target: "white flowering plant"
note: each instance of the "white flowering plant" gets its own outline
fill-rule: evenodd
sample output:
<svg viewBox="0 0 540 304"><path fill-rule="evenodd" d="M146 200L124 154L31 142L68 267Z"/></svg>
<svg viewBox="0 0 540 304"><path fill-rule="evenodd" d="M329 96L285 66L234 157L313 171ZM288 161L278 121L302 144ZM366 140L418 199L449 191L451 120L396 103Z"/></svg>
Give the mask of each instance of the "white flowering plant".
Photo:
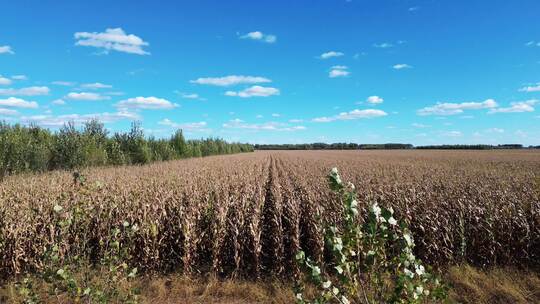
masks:
<svg viewBox="0 0 540 304"><path fill-rule="evenodd" d="M35 277L49 289L49 295L60 296L66 296L75 303L83 302L88 303L138 303L139 290L131 285L132 281L137 275L137 268L128 267L128 263L132 258L130 254L128 244L132 243L140 226L124 220L120 226L111 228L108 239L101 240L99 245L105 249L104 256L100 259L99 263L95 263L83 257L87 248L79 248L73 245L71 236L75 230L88 225L82 225L90 220L89 211L93 207L85 201L77 201L67 208L55 203L50 212L54 224L51 228L51 240L44 248L42 268L38 270ZM37 303L48 302L34 291L34 285L33 277L28 275L22 281L17 283L18 292L24 303ZM77 190L85 191L92 185L84 184Z"/></svg>
<svg viewBox="0 0 540 304"><path fill-rule="evenodd" d="M447 287L441 283L440 279L431 273L414 254L414 239L406 224L397 220L391 207L387 208L374 203L369 207L365 220L359 216L359 204L356 198L356 189L352 183L344 184L335 167L328 176L330 188L339 195L344 208L344 220L342 225L329 225L326 229L326 247L331 257L320 266L315 263L301 251L297 252L296 259L302 271L301 279L295 284L296 303L343 303L417 303L443 301L447 296ZM310 299L305 292L306 282L317 289Z"/></svg>

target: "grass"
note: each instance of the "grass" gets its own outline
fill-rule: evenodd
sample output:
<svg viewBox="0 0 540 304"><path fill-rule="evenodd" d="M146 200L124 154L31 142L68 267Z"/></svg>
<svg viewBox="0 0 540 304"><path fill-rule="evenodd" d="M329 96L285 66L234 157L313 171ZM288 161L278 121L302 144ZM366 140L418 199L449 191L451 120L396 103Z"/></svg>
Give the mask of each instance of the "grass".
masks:
<svg viewBox="0 0 540 304"><path fill-rule="evenodd" d="M250 281L235 279L219 280L215 278L189 278L184 276L171 274L166 276L146 276L137 279L134 283L141 291L141 302L154 304L183 303L222 303L226 304L261 303L288 304L294 301L292 288L290 283L275 281ZM494 268L487 270L482 270L467 265L463 266L454 266L448 269L443 278L452 286L449 295L448 303L484 303L488 304L527 303L540 303L540 273L532 271L525 271L514 268ZM0 303L22 303L17 293L14 283L7 283L0 291ZM50 297L46 303L71 303L64 297ZM45 284L41 283L36 286L40 294L45 295L47 291Z"/></svg>
<svg viewBox="0 0 540 304"><path fill-rule="evenodd" d="M454 286L449 295L453 301L463 303L484 303L488 304L525 303L540 303L540 277L538 273L530 272L507 268L495 268L488 271L480 271L469 266L452 267L447 275L447 280Z"/></svg>

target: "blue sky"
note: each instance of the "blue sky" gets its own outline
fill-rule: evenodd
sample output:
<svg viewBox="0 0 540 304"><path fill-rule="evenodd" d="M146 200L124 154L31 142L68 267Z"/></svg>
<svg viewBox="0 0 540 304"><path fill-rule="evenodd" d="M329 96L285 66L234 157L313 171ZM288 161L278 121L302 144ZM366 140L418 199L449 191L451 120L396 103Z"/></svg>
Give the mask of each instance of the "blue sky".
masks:
<svg viewBox="0 0 540 304"><path fill-rule="evenodd" d="M540 144L540 27L538 21L539 1L447 1L393 0L371 1L158 1L78 1L10 1L0 4L0 119L10 122L33 123L55 129L70 119L78 123L96 116L113 132L128 129L132 120L140 120L147 134L162 137L168 136L177 128L183 128L189 138L216 136L231 140L255 143L347 142L370 143L399 142L421 144L464 143L509 143Z"/></svg>

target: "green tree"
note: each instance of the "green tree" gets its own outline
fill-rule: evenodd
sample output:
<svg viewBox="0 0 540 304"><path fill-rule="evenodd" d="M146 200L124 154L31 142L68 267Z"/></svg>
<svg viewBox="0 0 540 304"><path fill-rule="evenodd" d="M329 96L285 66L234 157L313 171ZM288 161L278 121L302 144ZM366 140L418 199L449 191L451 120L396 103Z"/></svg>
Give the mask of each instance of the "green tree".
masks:
<svg viewBox="0 0 540 304"><path fill-rule="evenodd" d="M184 132L180 129L175 132L171 139L171 143L178 156L178 158L183 158L187 156L187 146L183 133Z"/></svg>
<svg viewBox="0 0 540 304"><path fill-rule="evenodd" d="M83 148L83 142L81 134L75 127L74 122L70 121L63 126L58 133L55 138L53 152L53 159L52 164L53 168L70 169L81 167L85 165L85 152Z"/></svg>

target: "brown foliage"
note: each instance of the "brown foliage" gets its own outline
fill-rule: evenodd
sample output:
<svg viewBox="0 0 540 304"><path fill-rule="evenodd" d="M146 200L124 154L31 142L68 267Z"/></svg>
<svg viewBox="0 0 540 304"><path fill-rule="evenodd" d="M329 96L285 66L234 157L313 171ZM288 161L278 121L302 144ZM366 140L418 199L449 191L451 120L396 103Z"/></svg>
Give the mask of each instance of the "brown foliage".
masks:
<svg viewBox="0 0 540 304"><path fill-rule="evenodd" d="M417 244L417 255L429 264L444 266L463 262L478 266L499 265L540 266L540 200L535 181L540 175L540 153L531 151L301 151L278 152L274 151L167 162L138 167L96 168L83 171L84 185L74 187L70 172L55 172L32 176L11 176L0 184L0 273L5 276L42 269L44 248L56 242L58 232L53 209L56 204L63 207L62 216L71 217L77 209L82 215L70 227L69 239L60 244L63 256L79 255L96 262L103 256L110 231L126 221L139 227L134 239L122 241L122 246L130 248L133 259L129 264L147 272L181 271L186 274L213 273L218 275L257 278L268 275L290 277L297 272L293 259L295 252L302 247L309 256L319 260L324 257L322 228L325 222L340 222L341 206L327 186L326 175L332 167L339 167L344 179L352 181L357 186L362 209L375 200L381 205L393 207L398 217L409 223Z"/></svg>

